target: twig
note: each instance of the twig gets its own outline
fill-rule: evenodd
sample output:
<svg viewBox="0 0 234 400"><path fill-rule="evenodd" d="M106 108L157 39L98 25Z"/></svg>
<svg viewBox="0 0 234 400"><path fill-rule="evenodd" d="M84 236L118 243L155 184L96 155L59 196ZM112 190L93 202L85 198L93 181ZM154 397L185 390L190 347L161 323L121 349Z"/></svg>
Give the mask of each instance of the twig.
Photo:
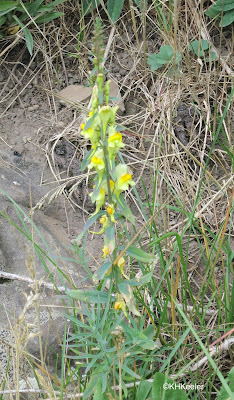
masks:
<svg viewBox="0 0 234 400"><path fill-rule="evenodd" d="M37 281L33 280L32 279L25 276L22 276L14 274L1 271L0 272L0 278L12 280L16 280L25 282L31 285L31 284L35 284L36 282ZM37 283L40 286L44 286L49 289L54 290L56 287L61 293L65 293L69 290L62 286L57 286L57 288L54 284L50 283L42 282L39 280Z"/></svg>
<svg viewBox="0 0 234 400"><path fill-rule="evenodd" d="M215 354L220 353L223 351L227 351L234 343L234 337L230 337L223 343L220 346L216 347L214 346L209 349L210 354L210 357L213 357ZM208 360L207 356L206 356L192 366L192 367L188 370L193 372L195 371L204 364L208 361Z"/></svg>
<svg viewBox="0 0 234 400"><path fill-rule="evenodd" d="M20 37L20 36L17 35L17 36L13 42L9 45L0 53L0 57L1 57L9 50L19 41Z"/></svg>

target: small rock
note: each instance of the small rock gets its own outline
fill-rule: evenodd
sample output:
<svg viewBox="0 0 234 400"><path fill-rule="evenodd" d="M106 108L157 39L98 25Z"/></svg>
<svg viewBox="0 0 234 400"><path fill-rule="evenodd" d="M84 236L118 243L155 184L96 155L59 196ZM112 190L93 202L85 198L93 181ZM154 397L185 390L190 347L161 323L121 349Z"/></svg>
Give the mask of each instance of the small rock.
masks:
<svg viewBox="0 0 234 400"><path fill-rule="evenodd" d="M91 95L92 91L90 87L85 87L81 85L69 85L64 89L58 92L58 95L62 98L58 100L63 104L76 103L83 102L88 99Z"/></svg>
<svg viewBox="0 0 234 400"><path fill-rule="evenodd" d="M29 109L26 109L30 112L35 111L39 109L39 105L37 104L34 105L27 108Z"/></svg>
<svg viewBox="0 0 234 400"><path fill-rule="evenodd" d="M85 102L89 97L91 97L92 92L92 88L88 87L85 87L81 85L70 85L58 92L58 95L62 98L58 100L63 104L68 104ZM112 97L116 99L110 102L116 104L120 105L120 110L122 111L126 110L123 103L121 103L121 97L118 84L113 81L111 81L110 86L110 97Z"/></svg>

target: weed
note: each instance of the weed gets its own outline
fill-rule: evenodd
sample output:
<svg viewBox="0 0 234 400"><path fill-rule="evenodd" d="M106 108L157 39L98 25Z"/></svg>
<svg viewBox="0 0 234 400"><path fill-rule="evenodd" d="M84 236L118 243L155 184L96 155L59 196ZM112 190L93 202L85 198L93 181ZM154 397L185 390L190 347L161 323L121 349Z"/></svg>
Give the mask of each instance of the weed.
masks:
<svg viewBox="0 0 234 400"><path fill-rule="evenodd" d="M62 12L54 11L55 6L67 0L57 0L53 1L49 4L42 4L45 0L39 0L27 3L19 0L17 1L7 1L3 0L5 1L1 1L0 8L0 38L7 34L11 35L15 35L21 29L24 36L29 53L32 55L33 51L33 36L28 28L31 24L38 25L49 22L59 17L64 14Z"/></svg>

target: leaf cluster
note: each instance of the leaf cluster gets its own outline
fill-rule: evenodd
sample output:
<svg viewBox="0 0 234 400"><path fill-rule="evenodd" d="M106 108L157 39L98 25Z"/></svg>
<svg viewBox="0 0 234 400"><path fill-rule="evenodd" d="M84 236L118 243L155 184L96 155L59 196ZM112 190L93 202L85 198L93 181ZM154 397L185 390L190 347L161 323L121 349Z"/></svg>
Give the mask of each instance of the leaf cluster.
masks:
<svg viewBox="0 0 234 400"><path fill-rule="evenodd" d="M219 25L221 27L225 27L231 24L234 20L234 4L233 0L218 0L205 12L205 16L206 15L212 19L215 18L220 20Z"/></svg>
<svg viewBox="0 0 234 400"><path fill-rule="evenodd" d="M29 26L33 22L38 25L49 22L59 17L64 14L62 12L54 11L55 7L66 0L55 0L47 4L43 4L46 0L39 0L28 2L4 0L0 2L0 38L3 37L7 34L13 35L17 33L20 28L22 29L22 32L25 38L27 47L30 54L32 56L33 48L33 38L31 33L27 26Z"/></svg>
<svg viewBox="0 0 234 400"><path fill-rule="evenodd" d="M124 0L108 0L107 3L107 11L112 21L112 22L116 22L118 19L120 15L123 8ZM83 10L84 15L88 14L95 9L101 4L100 0L82 0L82 4ZM143 1L139 0L135 0L136 5L141 9ZM147 0L143 0L145 4L146 9L147 7Z"/></svg>
<svg viewBox="0 0 234 400"><path fill-rule="evenodd" d="M168 64L168 65L172 64L173 60L175 64L178 64L182 59L182 57L177 50L175 52L171 45L164 45L166 46L161 46L160 50L158 54L151 54L148 58L147 62L149 65L152 71L154 71L162 67L163 66Z"/></svg>
<svg viewBox="0 0 234 400"><path fill-rule="evenodd" d="M156 331L153 325L144 328L145 320L143 317L139 322L131 318L127 325L123 315L110 308L108 303L104 309L100 304L95 308L91 305L82 305L81 318L77 316L67 315L65 316L73 322L75 329L75 333L70 335L67 341L67 348L74 354L69 357L76 360L78 366L73 374L79 374L79 369L81 365L85 370L85 374L89 375L89 383L86 385L83 398L87 399L92 395L95 389L95 397L99 393L102 399L108 393L113 393L109 383L114 381L108 377L111 375L115 377L116 383L122 383L125 394L127 396L127 389L124 383L132 382L136 379L140 380L143 375L142 368L146 369L149 362L154 360L162 351L155 338ZM122 376L120 376L119 367L120 361ZM136 361L138 365L138 369L136 371ZM148 354L146 358L146 351Z"/></svg>
<svg viewBox="0 0 234 400"><path fill-rule="evenodd" d="M192 41L189 47L190 50L193 50L197 57L202 57L207 62L211 61L215 61L217 59L217 55L212 51L208 41L203 39L199 40L201 41L197 40Z"/></svg>

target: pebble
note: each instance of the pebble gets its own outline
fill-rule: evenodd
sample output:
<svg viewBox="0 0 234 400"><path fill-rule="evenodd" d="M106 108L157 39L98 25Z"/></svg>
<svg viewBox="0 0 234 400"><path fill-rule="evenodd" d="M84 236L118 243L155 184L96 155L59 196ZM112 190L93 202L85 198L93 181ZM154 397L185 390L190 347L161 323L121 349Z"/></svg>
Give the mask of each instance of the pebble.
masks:
<svg viewBox="0 0 234 400"><path fill-rule="evenodd" d="M39 105L37 104L34 105L27 108L29 109L26 109L30 112L35 111L39 109Z"/></svg>

